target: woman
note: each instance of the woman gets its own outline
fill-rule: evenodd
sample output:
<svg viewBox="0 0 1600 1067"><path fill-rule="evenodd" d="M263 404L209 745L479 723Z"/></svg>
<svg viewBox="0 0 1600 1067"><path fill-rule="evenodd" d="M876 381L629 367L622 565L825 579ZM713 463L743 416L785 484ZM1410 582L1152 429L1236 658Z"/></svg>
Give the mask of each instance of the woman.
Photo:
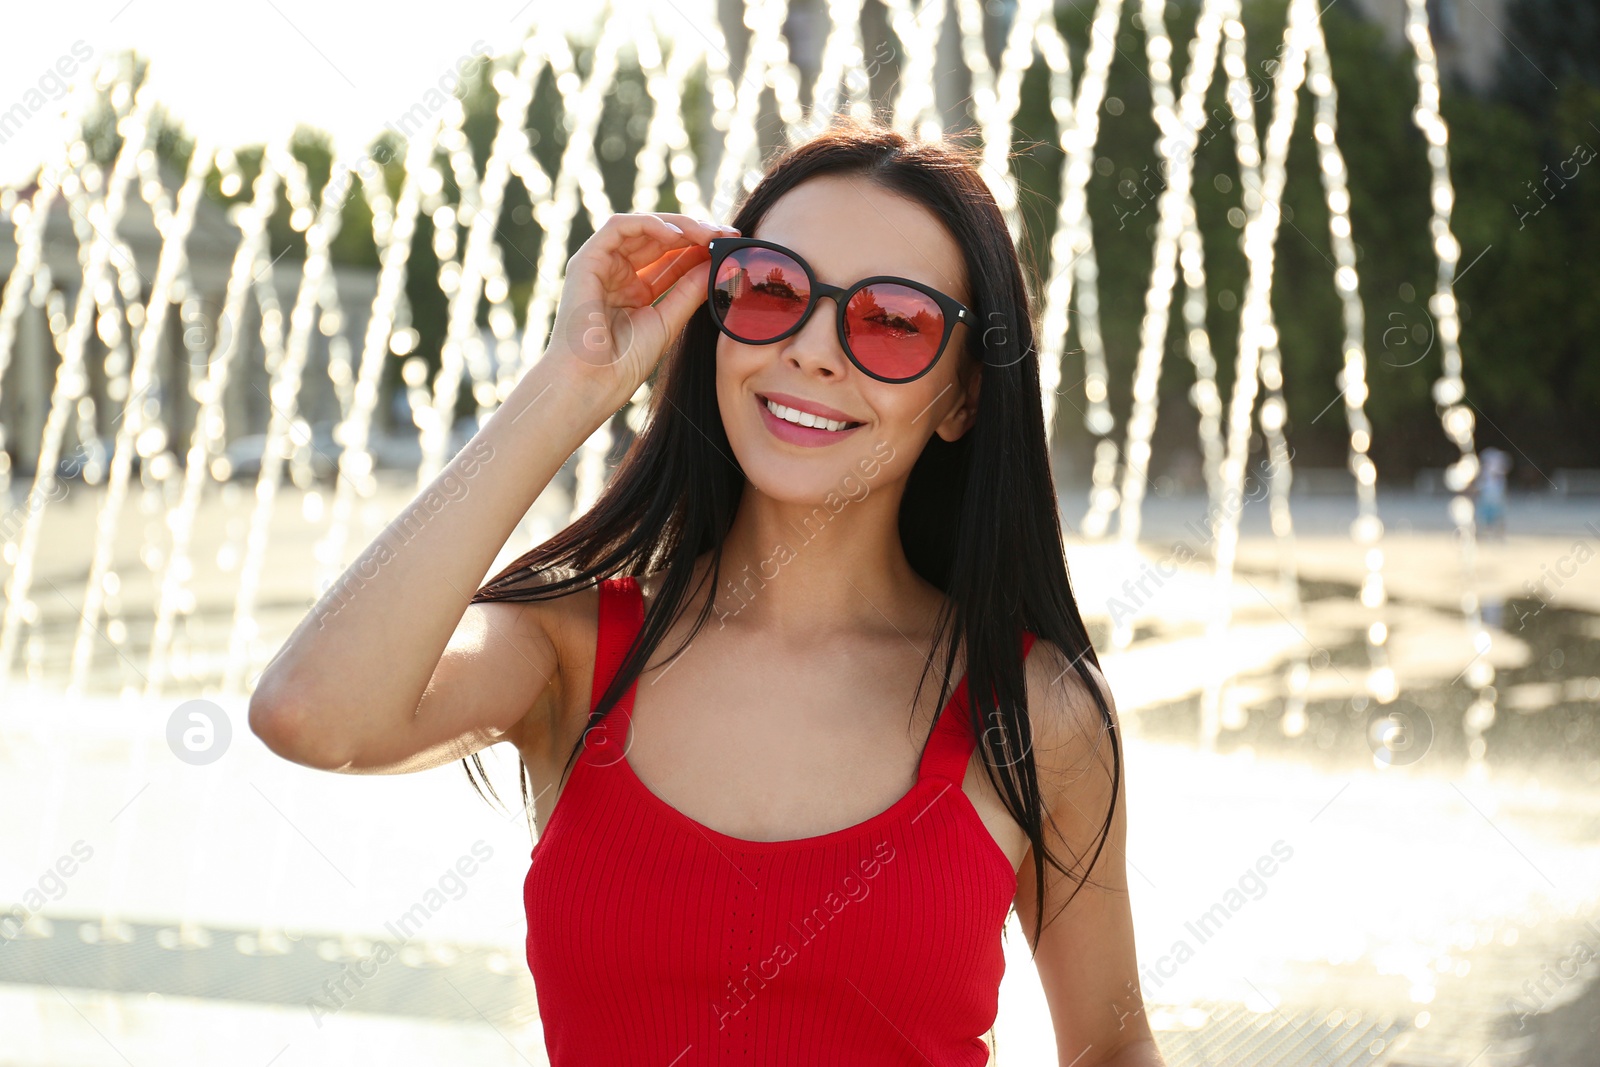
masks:
<svg viewBox="0 0 1600 1067"><path fill-rule="evenodd" d="M728 228L672 213L614 215L571 257L548 349L472 441L327 594L265 672L250 704L251 727L276 753L317 768L366 773L423 770L505 740L517 745L538 835L525 885L529 958L552 1064L985 1064L1003 965L1002 930L1013 904L1029 937L1064 1064L1160 1065L1139 995L1122 844L1126 834L1116 713L1070 589L1048 459L1029 300L1002 216L968 155L948 145L913 143L875 123L845 121L776 159ZM523 514L567 458L654 375L647 423L592 509L473 592ZM922 686L937 662L939 693Z"/></svg>

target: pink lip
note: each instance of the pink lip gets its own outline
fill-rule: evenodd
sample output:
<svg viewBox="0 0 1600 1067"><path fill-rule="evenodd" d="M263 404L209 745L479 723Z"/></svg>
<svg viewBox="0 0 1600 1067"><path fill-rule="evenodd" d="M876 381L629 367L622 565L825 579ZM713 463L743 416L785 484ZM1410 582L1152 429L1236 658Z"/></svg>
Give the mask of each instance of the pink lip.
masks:
<svg viewBox="0 0 1600 1067"><path fill-rule="evenodd" d="M786 442L806 447L819 447L836 443L860 429L864 423L848 429L835 431L803 426L787 422L774 415L761 397L757 396L756 401L763 422L774 436ZM773 400L787 407L792 406L776 394L769 394Z"/></svg>
<svg viewBox="0 0 1600 1067"><path fill-rule="evenodd" d="M786 394L773 392L758 394L783 406L831 420L845 422L860 422L846 413L812 401L806 400Z"/></svg>

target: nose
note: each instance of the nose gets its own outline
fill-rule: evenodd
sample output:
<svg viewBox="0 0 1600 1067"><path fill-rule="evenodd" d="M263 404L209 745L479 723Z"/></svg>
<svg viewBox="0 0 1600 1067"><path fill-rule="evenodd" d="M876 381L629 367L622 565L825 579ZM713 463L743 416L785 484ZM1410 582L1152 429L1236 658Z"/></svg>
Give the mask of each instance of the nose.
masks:
<svg viewBox="0 0 1600 1067"><path fill-rule="evenodd" d="M823 294L812 308L810 316L798 332L790 337L784 347L783 358L800 371L826 378L839 378L847 373L848 360L840 345L837 329L837 297ZM824 307L823 300L829 301L829 306Z"/></svg>

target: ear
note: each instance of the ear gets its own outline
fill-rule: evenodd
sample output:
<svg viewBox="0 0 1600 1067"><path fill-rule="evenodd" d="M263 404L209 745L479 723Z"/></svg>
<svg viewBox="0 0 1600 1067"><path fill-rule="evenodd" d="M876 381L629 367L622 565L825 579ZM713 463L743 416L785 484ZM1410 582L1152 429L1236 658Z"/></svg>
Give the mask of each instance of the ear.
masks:
<svg viewBox="0 0 1600 1067"><path fill-rule="evenodd" d="M982 373L982 365L974 360L963 372L961 385L962 393L961 401L948 412L935 431L940 437L948 442L956 441L967 432L976 420Z"/></svg>

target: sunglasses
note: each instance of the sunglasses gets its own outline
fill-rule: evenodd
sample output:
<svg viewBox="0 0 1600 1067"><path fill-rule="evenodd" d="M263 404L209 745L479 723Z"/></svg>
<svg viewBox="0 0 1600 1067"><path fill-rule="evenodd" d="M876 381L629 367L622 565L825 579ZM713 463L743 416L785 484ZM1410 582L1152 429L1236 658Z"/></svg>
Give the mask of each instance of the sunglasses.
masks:
<svg viewBox="0 0 1600 1067"><path fill-rule="evenodd" d="M893 276L871 276L846 288L820 283L809 264L796 253L774 242L748 237L718 238L709 241L710 265L708 300L711 316L721 332L744 344L770 344L791 336L805 324L823 296L832 298L836 306L836 325L841 346L852 363L866 375L887 383L908 383L927 373L942 354L957 322L972 322L972 313L958 301L920 282Z"/></svg>

